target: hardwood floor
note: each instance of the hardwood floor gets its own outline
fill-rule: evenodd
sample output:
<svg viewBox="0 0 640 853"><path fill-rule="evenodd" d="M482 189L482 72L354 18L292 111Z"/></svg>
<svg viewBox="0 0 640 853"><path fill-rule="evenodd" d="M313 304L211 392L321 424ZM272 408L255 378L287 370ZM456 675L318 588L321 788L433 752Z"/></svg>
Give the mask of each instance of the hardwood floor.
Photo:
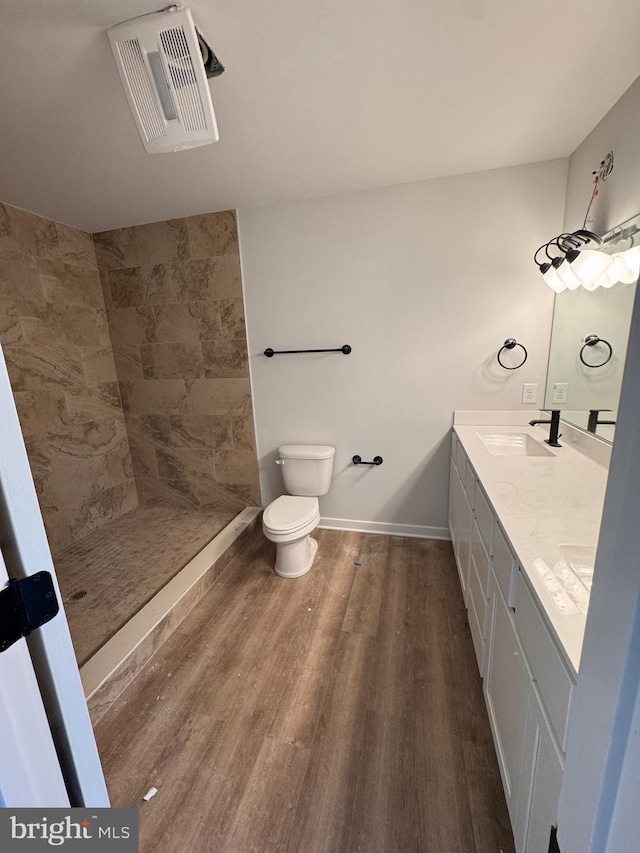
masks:
<svg viewBox="0 0 640 853"><path fill-rule="evenodd" d="M259 535L229 568L95 728L113 806L140 806L141 853L406 853L513 853L513 840L450 543L318 530L319 555L309 575L295 580L280 579L272 571L274 546ZM147 803L141 799L152 785L159 793Z"/></svg>

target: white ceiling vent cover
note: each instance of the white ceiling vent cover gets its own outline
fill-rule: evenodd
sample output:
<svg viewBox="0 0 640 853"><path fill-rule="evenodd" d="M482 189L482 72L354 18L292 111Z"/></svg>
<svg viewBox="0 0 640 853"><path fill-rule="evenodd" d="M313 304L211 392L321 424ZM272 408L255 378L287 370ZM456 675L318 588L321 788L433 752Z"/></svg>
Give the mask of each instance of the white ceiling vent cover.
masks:
<svg viewBox="0 0 640 853"><path fill-rule="evenodd" d="M108 34L122 83L139 132L146 150L151 153L171 152L203 145L218 141L219 136L211 97L195 26L189 9L173 7L170 11L162 11L127 21L108 30Z"/></svg>

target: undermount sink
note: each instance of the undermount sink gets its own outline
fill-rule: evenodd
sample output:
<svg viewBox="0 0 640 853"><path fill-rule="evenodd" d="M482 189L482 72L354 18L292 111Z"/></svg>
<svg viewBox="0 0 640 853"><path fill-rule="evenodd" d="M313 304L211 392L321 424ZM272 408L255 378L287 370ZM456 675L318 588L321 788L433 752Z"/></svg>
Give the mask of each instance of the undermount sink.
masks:
<svg viewBox="0 0 640 853"><path fill-rule="evenodd" d="M490 454L498 456L552 457L554 454L546 447L525 433L511 433L491 434L487 435L477 433L478 436Z"/></svg>

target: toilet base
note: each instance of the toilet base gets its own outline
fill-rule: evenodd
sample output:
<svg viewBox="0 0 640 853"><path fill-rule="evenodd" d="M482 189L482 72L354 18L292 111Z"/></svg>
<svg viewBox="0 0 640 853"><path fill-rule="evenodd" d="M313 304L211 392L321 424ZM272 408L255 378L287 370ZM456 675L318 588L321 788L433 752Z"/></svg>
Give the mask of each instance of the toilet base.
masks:
<svg viewBox="0 0 640 853"><path fill-rule="evenodd" d="M288 578L295 578L303 576L311 569L318 549L318 542L310 536L306 536L301 539L293 542L283 542L277 543L275 572L281 577Z"/></svg>

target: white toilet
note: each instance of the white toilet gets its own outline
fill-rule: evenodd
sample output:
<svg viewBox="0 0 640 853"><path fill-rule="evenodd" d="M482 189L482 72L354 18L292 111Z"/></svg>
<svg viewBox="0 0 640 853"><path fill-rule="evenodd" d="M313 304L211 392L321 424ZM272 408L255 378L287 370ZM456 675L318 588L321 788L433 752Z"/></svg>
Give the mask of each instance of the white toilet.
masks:
<svg viewBox="0 0 640 853"><path fill-rule="evenodd" d="M277 545L275 570L278 575L288 578L295 578L306 574L312 566L317 550L317 542L308 535L316 528L320 519L318 496L326 494L330 486L335 447L322 445L291 445L282 445L278 450L277 464L281 466L285 488L290 493L276 499L265 508L263 515L263 530L266 537Z"/></svg>

